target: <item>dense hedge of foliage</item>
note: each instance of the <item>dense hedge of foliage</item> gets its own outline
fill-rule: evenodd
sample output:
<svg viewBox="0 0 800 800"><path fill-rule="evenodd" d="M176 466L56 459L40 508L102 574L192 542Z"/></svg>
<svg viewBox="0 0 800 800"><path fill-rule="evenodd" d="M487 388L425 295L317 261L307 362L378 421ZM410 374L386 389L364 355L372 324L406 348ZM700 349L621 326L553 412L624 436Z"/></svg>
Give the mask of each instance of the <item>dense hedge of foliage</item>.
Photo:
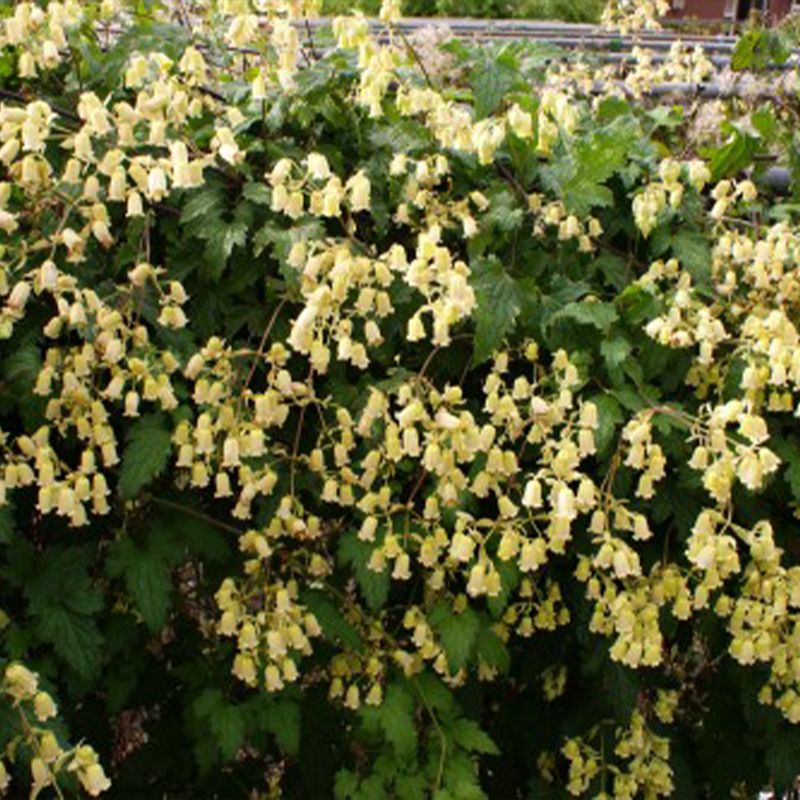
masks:
<svg viewBox="0 0 800 800"><path fill-rule="evenodd" d="M709 75L702 53L677 51L657 69L643 55L626 75L605 75L584 63L550 64L553 50L517 44L493 50L452 43L435 52L416 51L392 28L398 5L384 2L385 44L370 40L363 18L337 20L331 39L302 54L293 20L320 10L305 0L250 3L222 0L203 9L68 1L0 8L0 793L153 797L522 798L755 796L764 786L788 787L800 771L799 345L800 233L794 201L780 203L759 190L760 156L774 153L796 171L797 79L754 76L745 100L683 106L647 103L640 94L654 79ZM756 67L757 47L746 44L738 55L742 67ZM598 97L592 78L609 81Z"/></svg>
<svg viewBox="0 0 800 800"><path fill-rule="evenodd" d="M403 13L408 16L431 17L437 16L512 19L539 19L581 23L599 23L604 0L408 0L403 6ZM362 0L356 3L349 0L324 0L321 11L325 14L342 14L358 9L369 15L378 15L381 4L380 0Z"/></svg>

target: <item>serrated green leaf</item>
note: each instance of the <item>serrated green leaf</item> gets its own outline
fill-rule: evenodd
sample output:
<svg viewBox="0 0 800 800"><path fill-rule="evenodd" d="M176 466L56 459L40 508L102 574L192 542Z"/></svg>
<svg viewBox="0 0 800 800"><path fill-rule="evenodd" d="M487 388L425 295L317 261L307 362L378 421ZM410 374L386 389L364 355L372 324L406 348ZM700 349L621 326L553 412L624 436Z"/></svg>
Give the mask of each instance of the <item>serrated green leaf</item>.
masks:
<svg viewBox="0 0 800 800"><path fill-rule="evenodd" d="M489 735L484 732L474 720L463 718L459 718L449 727L448 731L458 746L468 751L488 755L499 755L500 751Z"/></svg>
<svg viewBox="0 0 800 800"><path fill-rule="evenodd" d="M238 706L226 705L210 721L211 727L215 734L218 747L224 762L232 760L243 744L245 730L243 716L241 710Z"/></svg>
<svg viewBox="0 0 800 800"><path fill-rule="evenodd" d="M755 139L736 130L732 135L731 139L726 144L712 152L709 167L712 174L712 181L716 182L726 177L733 176L750 163L757 143Z"/></svg>
<svg viewBox="0 0 800 800"><path fill-rule="evenodd" d="M363 707L362 714L367 722L380 728L388 742L392 745L397 759L407 761L412 758L417 748L417 735L414 719L415 706L413 697L405 688L395 683L388 686L383 702L378 706L373 708L368 706Z"/></svg>
<svg viewBox="0 0 800 800"><path fill-rule="evenodd" d="M598 418L598 427L595 432L595 444L599 455L606 455L616 438L616 427L621 424L624 418L620 405L614 397L606 394L597 394L588 399L597 406Z"/></svg>
<svg viewBox="0 0 800 800"><path fill-rule="evenodd" d="M247 221L234 219L230 224L220 226L208 240L204 255L208 276L214 280L220 280L230 257L235 247L244 247L247 241L247 236L249 225Z"/></svg>
<svg viewBox="0 0 800 800"><path fill-rule="evenodd" d="M473 652L480 627L480 620L477 613L469 606L464 612L458 614L454 612L449 604L443 602L436 605L430 615L431 625L441 641L451 672L455 672L466 664Z"/></svg>
<svg viewBox="0 0 800 800"><path fill-rule="evenodd" d="M206 689L193 701L192 706L193 711L204 723L208 734L212 736L215 747L224 762L232 760L243 744L246 727L245 722L245 705L233 705L226 702L222 693L217 689Z"/></svg>
<svg viewBox="0 0 800 800"><path fill-rule="evenodd" d="M711 275L711 249L707 236L698 231L682 230L675 234L671 241L672 251L683 267L690 273L695 284L702 285L709 283Z"/></svg>
<svg viewBox="0 0 800 800"><path fill-rule="evenodd" d="M492 196L490 209L483 217L481 221L481 227L483 231L497 231L508 233L520 227L525 216L525 211L511 192L503 191Z"/></svg>
<svg viewBox="0 0 800 800"><path fill-rule="evenodd" d="M46 613L36 618L34 625L34 631L41 640L51 645L57 654L83 678L90 679L96 676L102 662L104 640L93 617L71 612L63 606L52 606Z"/></svg>
<svg viewBox="0 0 800 800"><path fill-rule="evenodd" d="M173 588L172 571L181 559L182 547L168 529L159 526L149 532L147 539L141 545L128 538L119 539L111 546L107 561L107 570L112 577L123 576L136 606L148 628L153 632L161 630L164 626L171 603L170 596Z"/></svg>
<svg viewBox="0 0 800 800"><path fill-rule="evenodd" d="M222 190L216 187L208 187L193 193L184 206L180 221L183 225L211 216L218 218L225 206L225 196Z"/></svg>
<svg viewBox="0 0 800 800"><path fill-rule="evenodd" d="M8 544L11 540L15 529L15 524L13 508L10 503L0 507L0 545Z"/></svg>
<svg viewBox="0 0 800 800"><path fill-rule="evenodd" d="M627 722L630 718L632 712L635 708L639 691L639 683L633 671L626 667L609 660L604 661L603 684L605 692L604 696L611 711L620 722Z"/></svg>
<svg viewBox="0 0 800 800"><path fill-rule="evenodd" d="M796 502L800 502L800 451L797 446L797 440L794 437L785 439L777 439L772 441L770 446L786 465L783 475L785 480L789 487Z"/></svg>
<svg viewBox="0 0 800 800"><path fill-rule="evenodd" d="M616 305L622 318L632 324L637 324L650 319L658 312L659 304L653 291L639 284L630 284L617 296Z"/></svg>
<svg viewBox="0 0 800 800"><path fill-rule="evenodd" d="M606 207L613 204L614 194L605 184L615 173L621 173L630 168L629 158L642 134L637 122L627 116L616 119L612 123L588 136L576 138L571 155L561 158L542 170L542 177L546 186L562 197L569 211L580 216L588 216L594 207Z"/></svg>
<svg viewBox="0 0 800 800"><path fill-rule="evenodd" d="M603 254L593 261L595 267L604 277L607 284L611 286L617 291L622 291L628 283L630 274L630 270L628 265L624 259L619 256L608 254Z"/></svg>
<svg viewBox="0 0 800 800"><path fill-rule="evenodd" d="M397 796L406 800L423 800L427 797L426 790L428 785L428 781L424 773L420 772L415 772L411 773L398 775L395 782Z"/></svg>
<svg viewBox="0 0 800 800"><path fill-rule="evenodd" d="M358 790L359 782L357 775L352 771L345 769L341 769L336 774L334 785L334 795L337 800L348 800L354 797Z"/></svg>
<svg viewBox="0 0 800 800"><path fill-rule="evenodd" d="M270 187L262 183L248 182L243 188L242 193L244 198L251 202L261 205L271 205L272 199L272 193Z"/></svg>
<svg viewBox="0 0 800 800"><path fill-rule="evenodd" d="M612 305L598 301L590 302L583 301L569 304L551 316L549 320L549 326L554 325L559 322L570 320L582 324L592 326L603 332L607 332L610 327L618 318L617 312Z"/></svg>
<svg viewBox="0 0 800 800"><path fill-rule="evenodd" d="M125 499L133 499L145 487L163 472L168 463L172 445L170 432L166 426L166 418L161 414L151 414L142 417L129 427L126 446L123 455L119 483L120 492Z"/></svg>
<svg viewBox="0 0 800 800"><path fill-rule="evenodd" d="M487 59L472 72L471 79L475 109L477 119L481 119L494 113L502 104L504 96L515 83L515 73L506 66L495 59Z"/></svg>
<svg viewBox="0 0 800 800"><path fill-rule="evenodd" d="M38 616L47 616L55 606L64 606L71 612L87 615L93 615L103 607L102 596L94 586L89 573L93 557L92 547L87 546L76 546L67 548L53 547L46 551L44 555L38 557L35 572L25 583L24 591L29 603L31 613Z"/></svg>
<svg viewBox="0 0 800 800"><path fill-rule="evenodd" d="M473 313L476 327L473 361L478 365L489 358L496 349L500 347L503 341L514 329L516 321L526 298L526 293L522 286L507 273L498 259L493 257L482 261L474 267L472 283L476 296L477 307Z"/></svg>
<svg viewBox="0 0 800 800"><path fill-rule="evenodd" d="M390 124L375 128L369 135L370 142L377 148L386 148L394 152L412 153L420 151L430 146L431 136L429 131L415 120L402 119L393 120Z"/></svg>
<svg viewBox="0 0 800 800"><path fill-rule="evenodd" d="M322 629L323 635L332 642L343 644L349 648L357 650L362 648L363 644L357 630L345 619L332 600L321 591L311 590L301 595L301 601L306 607L314 615Z"/></svg>
<svg viewBox="0 0 800 800"><path fill-rule="evenodd" d="M613 338L604 340L601 344L600 350L604 358L609 369L619 369L632 351L632 345L627 339L620 335L618 335Z"/></svg>
<svg viewBox="0 0 800 800"><path fill-rule="evenodd" d="M301 726L301 718L300 707L297 703L287 700L281 700L270 704L264 709L263 717L265 729L274 735L276 741L281 750L289 755L297 755L300 746Z"/></svg>
<svg viewBox="0 0 800 800"><path fill-rule="evenodd" d="M361 592L371 611L375 612L380 610L385 604L388 598L390 587L390 577L387 568L380 572L373 571L367 566L374 547L369 543L360 541L354 533L349 533L342 536L339 543L338 558L340 563L351 566L354 573Z"/></svg>
<svg viewBox="0 0 800 800"><path fill-rule="evenodd" d="M192 702L192 708L197 715L201 717L212 717L221 709L224 704L224 698L223 694L219 689L209 688L201 692Z"/></svg>
<svg viewBox="0 0 800 800"><path fill-rule="evenodd" d="M43 364L41 352L35 344L27 344L12 351L3 361L2 373L4 378L15 393L26 396L31 393Z"/></svg>
<svg viewBox="0 0 800 800"><path fill-rule="evenodd" d="M507 673L510 667L511 657L508 649L504 643L490 627L482 625L476 640L475 651L476 655L492 668L497 670L502 674Z"/></svg>
<svg viewBox="0 0 800 800"><path fill-rule="evenodd" d="M772 737L766 750L766 762L776 795L781 797L796 784L797 777L800 772L800 733L793 731L783 731L781 735Z"/></svg>

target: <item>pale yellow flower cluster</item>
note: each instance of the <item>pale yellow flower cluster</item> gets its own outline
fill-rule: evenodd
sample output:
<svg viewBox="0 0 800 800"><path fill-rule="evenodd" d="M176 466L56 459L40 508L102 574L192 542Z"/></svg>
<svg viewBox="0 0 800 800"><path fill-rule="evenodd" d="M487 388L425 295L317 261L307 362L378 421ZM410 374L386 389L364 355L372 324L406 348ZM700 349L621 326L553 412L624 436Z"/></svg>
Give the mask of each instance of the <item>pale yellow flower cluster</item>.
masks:
<svg viewBox="0 0 800 800"><path fill-rule="evenodd" d="M75 772L82 787L90 796L95 797L108 789L111 785L93 747L84 744L73 748L64 748L59 741L59 736L49 727L43 724L57 716L57 707L51 696L39 688L39 675L18 662L13 662L7 666L0 681L0 692L8 698L23 722L22 732L14 738L6 748L7 757L13 761L15 751L21 747L30 749L31 797L35 798L48 787L57 787L58 776L65 772ZM0 796L5 796L11 781L5 762L0 758Z"/></svg>
<svg viewBox="0 0 800 800"><path fill-rule="evenodd" d="M562 665L557 665L548 668L543 671L541 675L542 691L547 701L552 702L565 693L568 676L568 671L566 666Z"/></svg>
<svg viewBox="0 0 800 800"><path fill-rule="evenodd" d="M261 562L267 561L272 552L266 536L252 530L242 537L240 544L243 551L254 556L249 570L257 577L249 588L253 596L258 598L261 608L256 615L247 613L249 596L240 592L232 579L226 579L217 594L216 599L221 612L218 631L221 636L236 637L238 651L233 664L233 675L250 686L262 685L270 692L279 691L288 683L295 682L299 675L297 659L312 652L310 639L320 635L321 631L316 618L297 603L298 587L296 582L273 584L265 591L260 574Z"/></svg>
<svg viewBox="0 0 800 800"><path fill-rule="evenodd" d="M0 225L5 241L23 224L31 226L30 246L2 252L0 263L0 337L9 338L34 302L46 300L51 311L42 331L51 343L36 381L35 394L47 399L45 426L3 444L0 494L36 487L39 513L55 513L76 527L110 511L109 482L121 455L113 424L148 410L187 410L170 432L179 484L231 502L234 520L252 520L259 501L273 504L269 521L240 535L245 574L226 579L217 594L219 634L237 641L232 673L245 684L277 691L302 679L301 662L322 630L302 598L303 587L322 587L335 566L331 542L348 535L369 552L366 568L401 584L422 576L427 593L452 593L454 615L502 592L501 566L510 563L522 576L493 632L503 643L571 623L562 587L544 568L573 549L576 531L587 531L576 573L594 606L590 631L611 638L611 658L631 668L660 666L665 657L659 614L667 609L680 621L709 606L729 624L731 656L741 664L768 663L771 676L760 697L800 722L800 661L794 653L800 622L800 569L784 567L767 522L743 530L731 521L730 502L735 482L759 492L780 465L769 443L768 412L795 412L800 378L800 339L792 314L800 295L798 237L785 223L755 233L727 227L729 215L758 198L752 181L721 181L712 188L710 218L719 227L707 288L675 259L655 262L636 286L665 304L645 332L663 346L697 349L689 380L705 403L696 418L670 408L649 408L626 419L607 479L592 477L598 406L580 395L581 374L565 350L541 356L536 342L495 352L474 404L457 383L437 388L425 371L370 390L362 405L348 405L318 390L335 365L366 369L394 323L392 292L401 287L417 304L403 324L406 342L433 344L431 359L453 342L478 305L462 243L478 234L491 202L478 189L456 197L450 188L451 150L473 155L488 168L510 134L547 157L577 134L585 108L575 99L593 77L584 66L553 73L534 113L517 104L479 121L467 106L402 74L400 51L370 39L367 21L357 16L334 25L339 47L357 50L360 80L355 99L377 118L391 84L397 80L397 108L427 124L441 151L424 157L395 153L387 172L401 198L389 212L407 236L382 252L357 240L357 220L373 212L373 179L366 167L338 176L323 153L277 159L263 179L271 210L291 223L313 220L342 226L342 237L316 237L298 225L287 261L298 277L299 303L286 342L238 351L218 336L182 357L151 342L154 326L177 330L187 325L185 289L152 263L146 229L154 209L177 191L199 187L209 167L239 167L248 155L238 132L246 117L202 91L214 68L194 45L174 61L162 53L134 54L124 73L130 100L113 103L88 91L80 97L76 120L64 120L45 102L0 106L0 160L11 178L0 186ZM363 654L344 649L324 671L330 695L351 709L381 703L388 664L413 677L429 664L453 687L467 680L467 667L452 670L435 625L421 604L408 608L399 631L385 631L382 617L364 612L353 584L343 589L347 619L369 645ZM709 500L675 559L646 569L637 546L654 535L640 502L652 499L669 466L652 424L659 413L683 423ZM312 9L311 3L270 3L265 27L247 3L221 2L229 45L265 49L247 101L264 101L268 79L292 89L300 43L291 21ZM615 797L662 796L671 790L667 742L651 733L638 711L618 740L617 754L629 767L614 774ZM704 162L667 159L633 203L635 221L645 238L693 191L701 196L712 177ZM58 64L59 28L78 18L77 4L51 4L46 14L23 2L2 25L6 40L25 44L32 57L19 64L23 79ZM114 206L146 226L140 253L111 298L76 277L94 249L115 245ZM521 189L537 237L550 236L590 253L603 232L599 220L571 215L563 202ZM710 72L703 53L676 48L662 71L652 71L644 54L629 75L630 88L642 90L650 79L705 79ZM5 692L47 718L52 708L29 672L17 666L5 677ZM580 794L603 767L589 747L571 741L563 752L570 761L570 791ZM65 762L92 794L108 786L91 748L81 748ZM206 153L184 131L207 111L218 119ZM566 668L554 667L542 676L543 694L552 701L565 690ZM46 787L58 758L49 739L32 778ZM55 172L45 147L58 133L70 155L62 174ZM299 471L329 515L310 514L295 483ZM721 399L732 358L745 362L735 399ZM37 206L64 214L57 231L39 236ZM634 472L633 497L614 496L614 471ZM662 694L654 710L667 721L678 711L678 695ZM306 415L321 418L321 431L309 446L302 437ZM644 1L631 24L645 26L659 7ZM290 416L297 427L293 447L277 441ZM61 456L64 441L80 444L78 465ZM397 4L388 0L380 16L387 24L397 18ZM492 680L496 668L478 658L478 677ZM253 361L260 368L257 381L237 379ZM142 319L145 301L159 308L153 324ZM20 187L26 206L12 196Z"/></svg>
<svg viewBox="0 0 800 800"><path fill-rule="evenodd" d="M693 349L696 355L688 379L705 402L696 418L674 416L689 428L695 447L688 466L702 474L702 482L713 504L698 515L687 543L686 556L694 569L691 605L696 609L712 604L716 613L728 620L731 656L744 666L762 662L770 665L770 676L760 695L762 702L776 705L789 720L800 721L800 663L794 657L791 643L798 632L798 568L784 566L768 520L747 529L733 522L731 499L736 480L750 491L759 492L780 467L780 459L769 446L771 435L769 414L798 413L798 332L790 310L798 300L800 249L795 231L785 223L758 227L729 224L726 215L737 201L754 202L757 193L749 181L722 181L713 189L711 217L720 220L709 273L713 292L699 288L676 260L654 263L640 283L666 302L666 312L647 325L647 333L667 346ZM736 396L724 399L727 376L734 360L743 365L733 386Z"/></svg>
<svg viewBox="0 0 800 800"><path fill-rule="evenodd" d="M612 29L618 29L623 35L644 29L651 30L661 28L659 18L667 13L670 9L669 0L609 0L603 10L602 21L605 26Z"/></svg>
<svg viewBox="0 0 800 800"><path fill-rule="evenodd" d="M662 220L663 213L667 208L676 209L680 207L684 199L685 183L691 185L698 193L702 193L706 185L711 179L711 172L702 160L693 160L684 164L672 159L664 159L659 166L659 181L652 181L645 186L643 191L634 197L632 207L635 222L640 231L647 238ZM661 277L660 273L655 271L649 276L655 279Z"/></svg>
<svg viewBox="0 0 800 800"><path fill-rule="evenodd" d="M50 259L26 278L36 294L48 293L55 300L56 313L43 328L46 336L55 342L48 350L33 391L48 400L45 414L49 424L29 436L19 436L13 447L6 446L1 497L9 490L38 485L38 511L44 514L54 513L68 519L71 526L86 525L89 512L102 515L109 513L107 473L119 463L118 441L111 422L118 409L127 417L138 417L141 401L154 404L166 411L178 406L170 376L178 369L178 360L168 351L159 351L150 345L147 327L137 322L140 298L148 283L154 286L163 308L158 322L167 327L179 327L186 321L180 306L187 299L179 282L171 281L165 289L157 280L158 271L147 264L139 264L130 273L131 286L120 294L128 299L117 307L106 305L91 289L79 289L76 277L60 272ZM74 434L83 447L77 468L60 457L56 440ZM83 338L91 330L95 331L94 342L58 347L58 340L73 333ZM26 280L17 284L10 297L22 286L30 287ZM2 312L7 315L10 301Z"/></svg>
<svg viewBox="0 0 800 800"><path fill-rule="evenodd" d="M604 789L596 797L606 800L631 800L638 796L653 798L670 796L674 788L673 775L669 762L670 748L668 739L657 735L648 727L646 719L640 710L634 710L628 728L617 728L615 734L616 742L614 753L622 761L623 767L609 760L594 742L602 735L597 728L591 731L588 736L569 739L562 749L562 753L570 763L567 790L574 796L582 796L596 776L603 774L603 785L611 784L609 792ZM547 777L547 769L542 773Z"/></svg>
<svg viewBox="0 0 800 800"><path fill-rule="evenodd" d="M68 49L66 33L69 29L80 24L84 18L84 10L81 3L76 0L66 0L66 2L50 2L45 9L32 2L15 3L13 14L0 21L0 47L25 45L19 57L18 72L20 78L28 79L36 78L40 71L53 69L61 63L63 52Z"/></svg>

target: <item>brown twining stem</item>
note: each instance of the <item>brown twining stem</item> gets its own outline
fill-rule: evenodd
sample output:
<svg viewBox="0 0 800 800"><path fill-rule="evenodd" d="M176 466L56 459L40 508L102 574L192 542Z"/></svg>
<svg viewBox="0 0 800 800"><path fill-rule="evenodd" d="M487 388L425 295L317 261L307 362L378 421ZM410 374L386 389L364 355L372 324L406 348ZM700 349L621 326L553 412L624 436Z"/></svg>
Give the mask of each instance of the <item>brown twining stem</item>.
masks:
<svg viewBox="0 0 800 800"><path fill-rule="evenodd" d="M2 98L26 104L32 102L32 99L24 94L6 89L0 89L0 98ZM51 109L61 116L74 122L81 123L81 119L79 115L67 109L48 103Z"/></svg>
<svg viewBox="0 0 800 800"><path fill-rule="evenodd" d="M263 357L265 348L270 334L274 326L281 311L289 300L284 297L276 307L265 329L253 360L252 366L241 391L241 395L243 396L250 384L254 376L260 361Z"/></svg>
<svg viewBox="0 0 800 800"><path fill-rule="evenodd" d="M143 499L166 508L180 512L209 524L222 530L241 536L245 533L243 531L204 513L183 505L180 503L156 496L152 495L145 495Z"/></svg>

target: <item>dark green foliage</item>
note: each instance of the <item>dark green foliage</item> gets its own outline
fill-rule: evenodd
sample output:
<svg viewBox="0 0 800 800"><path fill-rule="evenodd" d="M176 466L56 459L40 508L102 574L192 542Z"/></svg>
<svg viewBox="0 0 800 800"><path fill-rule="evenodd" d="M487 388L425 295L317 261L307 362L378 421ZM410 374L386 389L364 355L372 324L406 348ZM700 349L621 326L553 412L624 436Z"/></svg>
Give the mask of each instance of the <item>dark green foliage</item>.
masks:
<svg viewBox="0 0 800 800"><path fill-rule="evenodd" d="M552 784L543 780L536 759L598 723L607 739L659 690L685 680L689 699L685 713L670 730L676 798L726 798L741 783L751 796L770 783L785 789L800 771L798 731L756 700L764 675L730 667L724 628L710 613L696 629L670 616L662 621L669 653L692 654L691 675L628 668L610 660L606 638L588 631L593 608L570 560L553 560L551 574L562 589L572 623L528 638L506 635L503 623L523 578L515 562L497 560L501 588L494 597L468 601L462 585L447 586L453 599L433 601L424 580L400 582L369 567L374 546L356 535L360 511L341 519L318 499L316 482L281 465L278 481L324 516L322 535L305 550L288 546L279 558L303 565L316 548L332 556L333 573L300 586L299 599L322 628L300 682L274 695L247 687L230 674L236 643L214 631L219 615L214 597L225 577L242 572L239 534L268 526L279 510L267 497L247 524L233 516L233 503L174 480L174 424L192 415L187 405L169 413L143 405L140 418L117 422L121 464L110 495L111 513L78 530L38 511L32 491L0 508L0 651L3 661L24 657L55 688L68 732L90 739L113 770L110 797L248 797L280 776L285 798L334 797L344 800L454 800L565 797L566 770L560 761ZM371 385L390 392L421 369L436 386L459 385L472 403L496 349L534 337L549 351L566 350L579 369L580 388L599 410L592 467L638 508L633 474L619 458L620 430L633 413L659 402L676 413L699 402L686 382L689 357L646 338L642 327L662 311L659 300L635 281L654 258L678 258L703 290L711 290L711 250L696 196L683 219L667 214L647 241L635 231L630 200L657 167L658 147L683 152L683 117L672 108L640 109L620 100L605 100L592 127L545 159L521 138L509 137L492 165L480 166L473 156L453 154L442 194L455 201L478 189L490 201L475 238L464 242L448 227L442 235L468 264L478 307L443 354L405 341L405 325L414 308L408 286L391 288L395 314L366 374L337 363L328 372L326 391L355 410L363 408ZM437 152L430 133L416 118L400 118L392 107L377 120L353 104L354 60L335 52L301 74L294 98L274 89L263 111L248 105L239 140L248 153L245 168L210 171L206 186L165 200L150 231L153 258L187 286L190 327L178 332L153 328L157 344L190 354L215 335L252 354L270 323L270 343L284 341L300 308L301 276L286 262L294 242L343 235L341 220L320 219L297 226L271 210L272 190L261 178L277 158L322 151L342 176L364 168L373 183L373 213L354 214L345 230L355 247L411 245L408 230L391 219L402 192L387 170L394 152L424 156ZM390 656L382 667L383 703L350 711L328 697L331 655L367 661L376 640L390 653L410 606L422 607L451 673L464 669L465 680L447 686L430 663L409 675ZM527 89L552 52L515 44L489 51L456 42L448 47L464 74L459 99L472 104L477 118L492 117L514 100L535 113L538 101ZM675 464L649 507L658 536L641 548L647 567L667 560L684 544L704 497L698 475L685 466L690 455L681 421L666 414L655 423L656 439ZM31 393L49 344L32 314L0 357L0 415L4 436L36 431L46 403ZM108 49L88 45L61 101L75 104L81 81L120 100L119 77L131 52L158 49L177 56L186 42L182 28L143 21ZM800 440L788 425L774 448L785 464L759 496L737 499L737 510L755 520L771 514L782 546L797 554L791 503L800 503ZM533 230L527 193L562 199L569 214L597 216L606 233L592 252ZM738 174L784 136L763 110L753 121L760 138L731 129L724 144L708 154L715 179ZM599 3L420 2L409 9L421 13L594 17ZM133 265L143 230L132 222L112 255L92 251L81 267L106 287ZM304 450L311 436L295 411L269 442L281 455ZM781 55L772 37L752 36L737 47L736 66L751 67ZM391 489L404 500L428 495L431 477L399 463ZM121 728L140 713L147 740L119 761L112 759ZM549 700L542 695L541 674L559 665L569 672L566 692ZM4 700L0 700L0 748L15 724ZM347 593L372 622L365 627L338 599ZM237 392L248 382L249 360L226 381ZM204 142L213 135L211 119L202 118L194 134ZM575 535L576 554L589 553L585 524ZM222 89L234 100L242 85L233 78ZM151 301L140 310L150 324L159 308ZM255 371L250 389L263 390L264 369ZM184 401L190 385L178 375L175 382Z"/></svg>

